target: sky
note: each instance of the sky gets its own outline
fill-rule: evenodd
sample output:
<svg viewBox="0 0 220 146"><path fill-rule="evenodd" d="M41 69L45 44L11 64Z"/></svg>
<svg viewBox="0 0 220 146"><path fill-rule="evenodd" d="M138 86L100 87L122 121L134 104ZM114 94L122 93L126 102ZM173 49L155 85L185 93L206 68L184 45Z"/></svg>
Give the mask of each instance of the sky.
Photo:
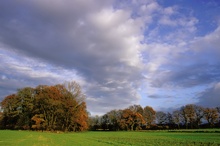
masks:
<svg viewBox="0 0 220 146"><path fill-rule="evenodd" d="M162 110L168 111L182 106L188 104L195 104L207 107L213 107L220 106L220 0L214 0L121 0L18 0L0 0L0 100L10 94L16 93L17 89L28 87L35 87L39 85L51 85L60 84L66 81L76 81L81 85L83 93L86 95L86 100L88 111L93 115L100 115L114 109L122 109L135 104L139 104L144 107L151 106L157 111Z"/></svg>

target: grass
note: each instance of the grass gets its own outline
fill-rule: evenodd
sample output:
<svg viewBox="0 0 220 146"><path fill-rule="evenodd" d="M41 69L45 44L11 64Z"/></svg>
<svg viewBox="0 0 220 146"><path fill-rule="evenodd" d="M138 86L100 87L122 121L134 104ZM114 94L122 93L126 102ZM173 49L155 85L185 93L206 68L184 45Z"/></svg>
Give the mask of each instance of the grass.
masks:
<svg viewBox="0 0 220 146"><path fill-rule="evenodd" d="M195 130L179 131L172 132L166 131L158 131L136 132L93 132L71 133L65 133L59 134L43 132L21 131L0 130L0 146L26 146L24 145L31 146L61 146L70 145L70 146L74 145L81 146L79 145L86 146L96 146L111 145L120 146L137 145L143 146L147 145L152 146L160 146L160 145L164 146L168 145L177 146L195 145L202 146L200 145L220 146L220 136L219 129L214 130L198 130L201 132L195 132Z"/></svg>

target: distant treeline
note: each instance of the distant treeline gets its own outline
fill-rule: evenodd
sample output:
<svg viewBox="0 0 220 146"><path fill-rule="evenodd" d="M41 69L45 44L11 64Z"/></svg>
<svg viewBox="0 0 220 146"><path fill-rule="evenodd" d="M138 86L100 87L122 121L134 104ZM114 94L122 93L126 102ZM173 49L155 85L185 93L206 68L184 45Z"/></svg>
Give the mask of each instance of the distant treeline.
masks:
<svg viewBox="0 0 220 146"><path fill-rule="evenodd" d="M1 107L2 111L0 115L1 129L13 129L36 130L43 130L52 131L56 130L63 131L82 131L88 129L88 114L86 110L86 104L84 101L84 96L81 91L80 86L75 82L70 82L63 85L59 85L51 86L40 85L35 88L28 87L21 89L15 94L10 95L4 98L4 99L1 103Z"/></svg>
<svg viewBox="0 0 220 146"><path fill-rule="evenodd" d="M0 129L12 129L52 131L73 131L96 130L107 130L112 131L127 130L134 131L132 130L165 129L180 129L184 128L188 129L201 128L220 127L220 107L212 108L208 108L192 104L186 105L170 113L167 113L163 111L155 111L151 106L142 107L139 105L134 105L122 110L113 110L101 116L89 117L86 108L85 96L81 91L80 85L75 82L69 82L64 84L60 84L52 86L40 85L35 88L28 87L18 90L16 94L6 96L1 103L0 122Z"/></svg>
<svg viewBox="0 0 220 146"><path fill-rule="evenodd" d="M220 107L212 108L207 108L200 106L192 104L187 105L183 106L177 110L173 111L172 113L168 113L161 111L155 111L152 107L148 106L143 108L139 105L134 105L122 110L113 110L101 116L90 117L89 122L90 130L107 130L112 131L127 130L131 131L136 130L146 130L151 129L149 130L170 129L188 129L209 128L220 127Z"/></svg>

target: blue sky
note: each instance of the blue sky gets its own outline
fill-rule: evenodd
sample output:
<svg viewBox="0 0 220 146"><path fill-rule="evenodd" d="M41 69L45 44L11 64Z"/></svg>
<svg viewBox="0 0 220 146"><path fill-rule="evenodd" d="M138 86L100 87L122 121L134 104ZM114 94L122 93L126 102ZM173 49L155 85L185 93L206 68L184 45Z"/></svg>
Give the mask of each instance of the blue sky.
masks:
<svg viewBox="0 0 220 146"><path fill-rule="evenodd" d="M1 0L0 5L0 98L2 100L5 96L16 92L17 89L28 86L35 87L38 85L52 85L74 80L80 84L87 97L86 100L88 109L93 115L98 114L102 114L113 109L122 109L134 104L139 104L143 106L151 106L156 110L171 110L187 104L196 104L208 107L220 106L220 8L220 2L217 0L193 0L189 1L181 0L88 0L31 0L15 1Z"/></svg>

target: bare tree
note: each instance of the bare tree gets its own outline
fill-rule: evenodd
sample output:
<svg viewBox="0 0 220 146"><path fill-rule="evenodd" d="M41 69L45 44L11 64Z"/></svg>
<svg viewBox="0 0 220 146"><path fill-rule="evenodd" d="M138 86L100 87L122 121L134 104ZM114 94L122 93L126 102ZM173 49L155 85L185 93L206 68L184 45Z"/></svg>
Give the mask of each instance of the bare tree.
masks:
<svg viewBox="0 0 220 146"><path fill-rule="evenodd" d="M174 123L178 126L178 129L180 129L180 124L182 124L184 120L184 118L181 111L180 110L177 110L173 111L173 112L172 116L173 114L173 119Z"/></svg>
<svg viewBox="0 0 220 146"><path fill-rule="evenodd" d="M167 123L167 114L166 113L162 111L158 111L157 113L156 111L156 123L160 125L163 125Z"/></svg>

